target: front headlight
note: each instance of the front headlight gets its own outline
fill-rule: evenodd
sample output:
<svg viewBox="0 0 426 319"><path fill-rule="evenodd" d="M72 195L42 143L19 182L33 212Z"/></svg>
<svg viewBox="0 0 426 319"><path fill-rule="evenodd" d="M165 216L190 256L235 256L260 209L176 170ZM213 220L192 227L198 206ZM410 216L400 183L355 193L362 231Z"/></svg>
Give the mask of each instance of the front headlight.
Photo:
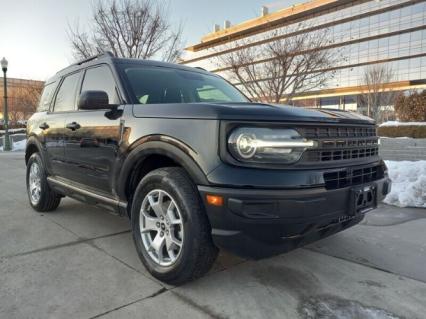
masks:
<svg viewBox="0 0 426 319"><path fill-rule="evenodd" d="M293 163L299 160L302 154L307 148L311 148L316 146L316 142L304 139L296 130L290 129L277 129L253 127L241 127L234 130L230 135L228 141L228 148L233 157L239 161L259 163L279 163L286 164Z"/></svg>

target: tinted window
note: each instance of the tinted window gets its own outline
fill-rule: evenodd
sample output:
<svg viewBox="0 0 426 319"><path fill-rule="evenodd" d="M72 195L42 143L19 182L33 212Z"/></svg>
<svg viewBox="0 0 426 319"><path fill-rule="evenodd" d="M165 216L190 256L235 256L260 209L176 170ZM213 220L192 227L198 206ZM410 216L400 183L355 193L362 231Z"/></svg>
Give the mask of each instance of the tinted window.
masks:
<svg viewBox="0 0 426 319"><path fill-rule="evenodd" d="M43 112L48 111L50 106L50 102L51 102L55 87L56 87L55 83L52 83L48 84L44 87L40 100L37 110L39 112Z"/></svg>
<svg viewBox="0 0 426 319"><path fill-rule="evenodd" d="M74 110L75 108L76 95L77 87L80 74L79 72L68 76L64 79L58 92L55 101L54 112L69 111Z"/></svg>
<svg viewBox="0 0 426 319"><path fill-rule="evenodd" d="M100 67L92 68L87 70L85 74L81 91L93 90L97 90L104 91L108 94L110 104L119 104L119 100L116 91L116 87L114 79L110 70L107 66L102 66Z"/></svg>
<svg viewBox="0 0 426 319"><path fill-rule="evenodd" d="M132 65L128 67L124 67L124 73L133 91L134 96L137 101L142 104L176 103L219 102L248 102L245 96L229 83L219 77L199 72L171 68L159 67L153 67Z"/></svg>

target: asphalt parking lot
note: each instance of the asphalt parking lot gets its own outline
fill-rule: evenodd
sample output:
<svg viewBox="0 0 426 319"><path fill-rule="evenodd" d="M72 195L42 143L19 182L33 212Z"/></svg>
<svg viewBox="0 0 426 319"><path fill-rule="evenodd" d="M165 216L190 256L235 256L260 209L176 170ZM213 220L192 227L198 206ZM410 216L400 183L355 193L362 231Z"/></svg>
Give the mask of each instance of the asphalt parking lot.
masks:
<svg viewBox="0 0 426 319"><path fill-rule="evenodd" d="M38 214L31 209L27 200L24 181L25 169L22 153L0 153L0 318L394 318L426 318L426 209L404 209L382 206L360 225L307 247L290 253L259 261L247 261L223 252L211 272L201 280L178 287L165 286L148 275L139 260L134 249L127 220L66 198L55 213Z"/></svg>

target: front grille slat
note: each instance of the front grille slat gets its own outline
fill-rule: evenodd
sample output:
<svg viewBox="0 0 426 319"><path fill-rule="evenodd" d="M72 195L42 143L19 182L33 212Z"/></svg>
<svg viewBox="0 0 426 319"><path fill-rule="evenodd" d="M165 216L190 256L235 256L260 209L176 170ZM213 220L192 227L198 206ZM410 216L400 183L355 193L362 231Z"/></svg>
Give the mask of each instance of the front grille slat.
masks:
<svg viewBox="0 0 426 319"><path fill-rule="evenodd" d="M376 136L376 127L344 127L332 126L330 127L304 127L298 128L299 132L304 136L308 138L335 137L372 137Z"/></svg>
<svg viewBox="0 0 426 319"><path fill-rule="evenodd" d="M308 151L305 160L311 162L320 162L335 161L355 159L360 159L369 157L378 156L378 147L370 148L350 149L343 150L321 151Z"/></svg>
<svg viewBox="0 0 426 319"><path fill-rule="evenodd" d="M299 127L298 130L302 136L308 139L312 139L318 141L318 148L307 150L302 157L300 163L305 164L332 163L342 161L361 161L369 158L378 156L378 138L376 134L376 128L372 126L348 127L336 125L336 126L303 127Z"/></svg>
<svg viewBox="0 0 426 319"><path fill-rule="evenodd" d="M328 190L341 188L355 185L359 185L378 180L384 177L384 171L383 166L377 165L373 166L356 169L347 169L343 170L324 173L324 178L325 186Z"/></svg>

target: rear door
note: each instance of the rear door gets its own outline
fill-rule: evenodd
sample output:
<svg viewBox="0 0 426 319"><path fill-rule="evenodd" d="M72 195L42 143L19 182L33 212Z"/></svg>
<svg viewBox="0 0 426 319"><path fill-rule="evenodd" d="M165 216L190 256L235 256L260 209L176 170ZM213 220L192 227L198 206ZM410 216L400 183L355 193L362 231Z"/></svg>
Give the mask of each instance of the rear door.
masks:
<svg viewBox="0 0 426 319"><path fill-rule="evenodd" d="M65 125L67 128L65 148L65 154L68 166L68 178L71 180L107 194L111 194L112 190L112 180L114 164L117 157L120 138L120 117L107 117L109 109L104 110L77 110L68 114ZM86 70L79 93L90 90L104 91L108 94L109 104L120 104L120 100L115 79L108 65L102 64Z"/></svg>
<svg viewBox="0 0 426 319"><path fill-rule="evenodd" d="M47 148L47 143L51 134L53 133L53 127L51 131L50 126L54 127L53 123L53 117L50 111L53 98L54 94L59 82L58 78L57 80L45 84L40 100L37 110L37 114L33 115L29 123L32 132L40 131L40 134L38 134L39 140L42 145L42 150L45 160L46 158L45 164L49 175L52 175L54 170L51 160L52 155L48 152L51 150Z"/></svg>
<svg viewBox="0 0 426 319"><path fill-rule="evenodd" d="M66 170L64 142L66 114L71 111L74 111L75 107L77 89L80 82L81 72L77 72L66 76L62 79L56 92L57 92L49 111L40 125L43 132L43 137L42 142L44 145L46 153L48 169L51 175L63 176Z"/></svg>

